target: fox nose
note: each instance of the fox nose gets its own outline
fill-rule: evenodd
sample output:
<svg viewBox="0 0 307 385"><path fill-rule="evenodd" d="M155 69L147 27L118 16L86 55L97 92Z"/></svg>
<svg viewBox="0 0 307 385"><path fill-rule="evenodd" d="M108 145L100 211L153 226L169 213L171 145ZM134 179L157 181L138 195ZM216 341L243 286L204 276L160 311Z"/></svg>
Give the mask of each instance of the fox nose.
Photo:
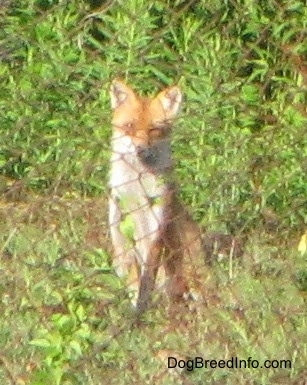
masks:
<svg viewBox="0 0 307 385"><path fill-rule="evenodd" d="M137 146L137 154L142 163L146 166L151 167L155 166L157 162L158 155L156 150L154 147L144 146L139 146L141 145Z"/></svg>

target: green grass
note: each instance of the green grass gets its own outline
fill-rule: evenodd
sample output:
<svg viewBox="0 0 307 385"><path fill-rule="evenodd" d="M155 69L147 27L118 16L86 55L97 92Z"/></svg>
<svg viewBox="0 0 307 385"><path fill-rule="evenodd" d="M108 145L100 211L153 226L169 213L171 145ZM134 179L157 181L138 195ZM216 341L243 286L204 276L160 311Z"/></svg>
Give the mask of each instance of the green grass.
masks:
<svg viewBox="0 0 307 385"><path fill-rule="evenodd" d="M306 378L307 345L305 341L307 321L306 302L306 256L297 253L297 245L306 228L307 165L306 94L306 7L303 1L225 1L187 2L182 0L152 2L131 0L123 2L81 1L6 1L0 11L0 239L1 304L0 331L0 383L24 385L178 384L298 384ZM111 267L107 222L108 176L111 126L108 88L113 77L121 77L142 94L152 93L177 82L185 95L184 108L172 134L177 179L183 201L189 206L194 217L205 229L223 231L247 239L244 255L240 260L216 262L206 268L200 290L206 300L170 311L163 301L145 314L141 323L137 325L123 283L117 278ZM186 358L226 359L291 360L292 369L196 369L190 372L168 369L166 356Z"/></svg>
<svg viewBox="0 0 307 385"><path fill-rule="evenodd" d="M0 358L5 360L7 367L2 367L0 377L3 383L9 383L10 371L16 383L43 384L78 384L177 383L187 376L194 383L202 383L204 376L210 384L223 380L225 384L240 383L271 384L279 376L289 383L298 376L305 365L307 354L305 339L307 317L304 291L300 287L296 274L304 269L305 260L298 256L295 249L272 247L264 234L259 234L259 238L251 240L243 260L235 262L230 280L228 262L216 263L207 268L201 291L206 301L192 303L189 308L175 310L171 317L162 304L144 315L143 322L137 327L123 286L110 269L108 254L100 248L95 247L97 232L105 234L103 215L96 209L103 206L102 202L81 201L76 198L69 200L40 200L33 203L1 208L2 219L10 213L10 219L1 229L4 248L1 260L2 281L0 286L2 302L1 333L2 354ZM175 375L174 370L168 369L165 356L194 358L198 356L208 359L251 358L261 363L265 360L291 360L292 369L196 369L188 374L182 373Z"/></svg>

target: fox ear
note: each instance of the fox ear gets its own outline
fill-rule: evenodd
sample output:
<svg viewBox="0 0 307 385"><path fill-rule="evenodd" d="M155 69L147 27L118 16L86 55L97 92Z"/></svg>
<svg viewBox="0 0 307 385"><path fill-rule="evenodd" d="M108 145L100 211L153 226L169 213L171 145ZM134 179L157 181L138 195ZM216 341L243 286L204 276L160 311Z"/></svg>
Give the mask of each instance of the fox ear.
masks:
<svg viewBox="0 0 307 385"><path fill-rule="evenodd" d="M161 92L157 95L157 98L160 102L163 108L165 115L167 119L172 119L178 114L182 100L182 94L179 88L175 86L173 87L167 88L167 89Z"/></svg>
<svg viewBox="0 0 307 385"><path fill-rule="evenodd" d="M117 108L121 105L127 101L125 100L131 99L131 98L135 99L135 95L132 89L123 82L119 80L115 79L112 83L110 88L110 92L111 104L112 109L116 109Z"/></svg>

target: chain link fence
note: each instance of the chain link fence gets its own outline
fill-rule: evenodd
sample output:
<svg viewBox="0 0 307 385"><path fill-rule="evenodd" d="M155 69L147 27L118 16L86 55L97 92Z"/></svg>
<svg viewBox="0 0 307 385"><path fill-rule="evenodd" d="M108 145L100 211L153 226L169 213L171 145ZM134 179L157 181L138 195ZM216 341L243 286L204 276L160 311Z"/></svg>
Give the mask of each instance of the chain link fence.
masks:
<svg viewBox="0 0 307 385"><path fill-rule="evenodd" d="M0 382L4 384L205 384L304 384L307 380L306 317L307 128L306 92L307 82L306 39L307 1L208 0L204 1L97 1L7 1L0 2L0 267L1 273L0 364ZM172 147L177 187L180 198L202 230L205 254L201 273L192 268L187 274L191 287L197 275L197 288L203 299L171 307L158 293L153 305L138 320L131 306L124 280L118 279L112 267L112 250L107 222L112 129L109 89L113 78L121 78L140 95L153 95L176 83L184 94L182 110L172 130ZM195 357L211 360L246 360L241 369L225 365L195 368ZM184 368L173 368L176 359Z"/></svg>

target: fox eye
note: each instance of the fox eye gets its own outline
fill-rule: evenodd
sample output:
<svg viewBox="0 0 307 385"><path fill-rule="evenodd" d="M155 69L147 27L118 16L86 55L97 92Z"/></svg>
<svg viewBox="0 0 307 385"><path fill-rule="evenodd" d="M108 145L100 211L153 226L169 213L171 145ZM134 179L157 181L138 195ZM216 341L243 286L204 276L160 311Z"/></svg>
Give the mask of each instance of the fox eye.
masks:
<svg viewBox="0 0 307 385"><path fill-rule="evenodd" d="M154 123L152 128L154 129L167 130L170 126L170 122L166 120L162 120L164 121L160 121L154 122Z"/></svg>
<svg viewBox="0 0 307 385"><path fill-rule="evenodd" d="M125 124L125 130L129 133L131 133L133 129L133 123L131 122L129 122Z"/></svg>
<svg viewBox="0 0 307 385"><path fill-rule="evenodd" d="M150 137L153 138L157 138L165 136L167 133L167 132L164 128L160 127L154 127L150 129Z"/></svg>
<svg viewBox="0 0 307 385"><path fill-rule="evenodd" d="M168 134L169 130L169 125L166 123L168 122L162 121L164 122L159 122L155 123L153 127L151 127L150 131L150 135L154 137L164 136Z"/></svg>

